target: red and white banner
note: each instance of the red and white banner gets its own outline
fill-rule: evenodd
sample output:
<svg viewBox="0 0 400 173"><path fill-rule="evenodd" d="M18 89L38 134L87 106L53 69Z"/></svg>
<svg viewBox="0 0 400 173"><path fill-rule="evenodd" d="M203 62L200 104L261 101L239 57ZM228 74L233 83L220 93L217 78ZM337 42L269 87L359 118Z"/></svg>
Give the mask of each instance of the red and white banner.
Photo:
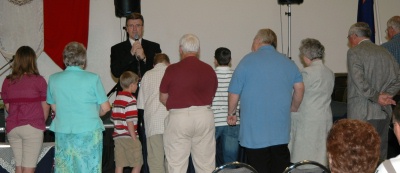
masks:
<svg viewBox="0 0 400 173"><path fill-rule="evenodd" d="M44 0L43 6L44 14L44 50L58 66L64 69L65 67L62 56L62 52L66 44L72 41L80 42L87 48L88 36L89 14L89 0Z"/></svg>

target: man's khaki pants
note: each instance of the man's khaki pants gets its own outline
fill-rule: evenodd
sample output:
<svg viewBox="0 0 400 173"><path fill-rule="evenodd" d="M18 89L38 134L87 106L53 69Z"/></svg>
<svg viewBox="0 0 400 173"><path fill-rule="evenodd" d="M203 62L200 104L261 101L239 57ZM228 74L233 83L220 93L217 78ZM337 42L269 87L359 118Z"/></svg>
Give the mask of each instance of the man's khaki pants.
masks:
<svg viewBox="0 0 400 173"><path fill-rule="evenodd" d="M166 163L164 148L163 138L163 134L158 134L147 137L146 141L147 145L147 154L148 152L147 160L150 172L151 173L168 173Z"/></svg>
<svg viewBox="0 0 400 173"><path fill-rule="evenodd" d="M196 173L211 173L215 168L215 129L213 112L209 106L192 106L192 107L180 109L171 109L165 121L164 143L164 147L168 164L168 171L171 173L186 173L188 165L188 159L190 154L191 154Z"/></svg>

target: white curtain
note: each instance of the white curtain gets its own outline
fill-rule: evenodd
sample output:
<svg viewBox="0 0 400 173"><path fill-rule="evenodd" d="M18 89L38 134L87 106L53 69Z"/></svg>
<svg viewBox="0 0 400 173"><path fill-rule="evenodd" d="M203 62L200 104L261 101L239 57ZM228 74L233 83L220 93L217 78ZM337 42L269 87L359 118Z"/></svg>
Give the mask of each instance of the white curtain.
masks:
<svg viewBox="0 0 400 173"><path fill-rule="evenodd" d="M35 51L38 58L43 51L44 45L44 39L43 16L43 0L0 0L0 52L6 59L10 60L20 46L29 46Z"/></svg>

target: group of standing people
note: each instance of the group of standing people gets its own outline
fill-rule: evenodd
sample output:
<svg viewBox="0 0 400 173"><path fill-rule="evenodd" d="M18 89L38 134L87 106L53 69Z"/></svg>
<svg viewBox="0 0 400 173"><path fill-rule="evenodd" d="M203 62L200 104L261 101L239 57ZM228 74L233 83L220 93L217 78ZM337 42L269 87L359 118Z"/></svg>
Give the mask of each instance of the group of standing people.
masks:
<svg viewBox="0 0 400 173"><path fill-rule="evenodd" d="M378 163L386 159L387 155L389 126L392 118L392 105L397 104L393 98L400 89L400 73L398 61L400 57L400 16L394 16L388 20L386 30L389 41L380 46L370 42L371 30L367 23L359 22L351 26L347 36L350 47L347 53L348 80L347 85L347 116L349 120L337 122L332 129L332 115L329 105L334 82L333 74L328 68L318 65L319 61L312 60L324 49L314 43L312 54L304 49L307 45L307 41L303 39L300 49L301 55L305 55L308 59L304 59L305 64L309 64L302 72L305 88L305 94L298 113L292 113L292 129L290 145L292 163L305 159L314 160L328 166L327 159L332 172L374 172ZM309 62L310 58L312 62L310 66Z"/></svg>
<svg viewBox="0 0 400 173"><path fill-rule="evenodd" d="M398 61L400 58L400 16L394 16L388 20L386 30L389 41L380 46L370 42L371 30L367 23L360 22L353 24L350 28L347 37L349 42L350 48L347 53L348 78L347 85L347 116L349 120L342 120L334 124L330 131L331 122L325 121L325 115L329 114L321 112L323 109L304 115L309 116L315 113L320 113L319 117L320 123L325 123L326 127L320 127L319 131L309 132L315 135L305 139L310 139L309 143L313 148L301 146L295 146L291 155L293 161L299 161L296 159L314 159L326 165L326 157L329 161L329 166L333 173L340 172L376 172L393 172L400 171L398 164L398 158L390 159L390 161L386 161L377 168L377 164L385 160L387 156L389 127L392 118L395 133L398 138L398 115L399 106L397 106L395 111L392 115L392 105L396 104L394 98L400 89L400 73ZM292 137L296 137L299 131L296 127L297 117L292 115ZM303 78L306 85L305 95L301 107L306 106L307 100L306 94L313 86L307 87L306 76L303 72ZM326 147L320 144L320 147L312 146L319 141L326 141ZM329 135L327 138L322 138L318 139L317 135L322 132ZM314 124L303 128L312 129L321 124L313 123ZM310 99L316 101L317 105L324 101L323 97L318 99ZM327 76L319 79L328 83L330 78ZM300 140L305 140L300 138L290 140L294 144ZM331 91L332 84L327 88L321 93ZM306 109L313 109L316 105L309 105ZM314 152L319 151L321 147L328 152ZM328 153L324 158L318 156ZM319 72L318 75L322 76L325 73ZM305 67L304 72L309 71ZM298 122L297 125L305 125ZM297 149L303 151L297 153ZM325 133L327 129L330 133ZM307 122L313 122L311 119ZM326 117L330 119L333 117Z"/></svg>
<svg viewBox="0 0 400 173"><path fill-rule="evenodd" d="M49 129L55 133L55 172L101 172L101 165L103 140L103 136L102 132L104 128L102 121L99 117L107 113L111 108L99 75L84 70L86 63L86 49L82 44L75 42L68 43L63 52L63 60L67 68L63 71L51 75L47 85L45 80L39 73L36 63L36 56L34 51L29 46L23 46L18 49L14 59L12 73L7 77L3 83L1 95L9 114L6 120L7 123L6 128L7 136L13 151L16 163L15 173L34 173L35 169L43 141L43 132L45 129L45 122L50 112L50 106L55 115Z"/></svg>
<svg viewBox="0 0 400 173"><path fill-rule="evenodd" d="M347 167L348 171L361 172L375 170L378 162L386 159L387 149L387 138L390 121L392 116L391 105L396 104L393 98L400 89L400 76L399 65L396 61L399 57L400 46L399 42L400 16L393 16L387 23L388 42L381 46L373 44L370 40L371 31L368 24L360 22L351 26L348 35L350 46L347 56L348 74L348 118L355 120L343 121L330 133L332 125L331 95L334 87L334 73L323 64L324 47L317 39L305 39L301 42L300 55L306 67L300 72L292 62L276 51L276 35L270 29L263 29L259 31L253 41L252 52L242 59L235 70L229 85L228 114L227 123L234 126L238 117L235 115L238 101L240 100L240 124L239 141L244 150L247 157L247 162L261 172L281 172L292 162L296 162L307 159L317 161L322 164L335 163L333 171L344 170L339 163L346 162L353 163L351 156L345 161L339 159L346 155L333 144L345 130L355 138L343 138L343 141L359 146L353 149L349 143L347 151L353 151L360 154L359 159L353 162L358 164L362 158L367 158L371 166L365 167L361 166ZM351 131L355 129L362 130L359 134ZM360 147L365 149L359 152ZM341 131L340 126L345 127ZM331 133L331 139L327 135ZM335 146L327 149L327 146Z"/></svg>
<svg viewBox="0 0 400 173"><path fill-rule="evenodd" d="M335 156L340 155L337 151L331 150L336 137L332 125L331 96L334 84L334 74L323 62L325 48L318 40L309 38L302 40L300 47L300 57L306 68L300 71L294 62L276 50L278 36L270 29L260 29L255 36L251 48L252 52L244 56L234 71L230 69L231 53L229 49L222 47L215 51L215 70L209 65L199 60L200 42L198 37L192 34L184 34L179 41L180 61L170 65L169 56L161 53L160 44L143 39L144 18L138 13L132 13L126 20L126 30L130 39L111 47L111 71L114 76L119 78L118 92L112 111L112 120L115 126L114 131L116 172L122 172L124 167L133 167L132 172L138 173L143 163L141 144L137 135L138 115L143 112L146 129L146 145L150 172L164 172L181 173L186 172L191 155L196 172L210 173L215 167L238 159L239 146L243 147L247 162L259 172L282 172L290 163L306 159L317 161L323 164L334 163L335 170L340 170ZM50 76L48 85L37 69L35 52L26 45L17 50L13 65L13 70L3 83L1 95L8 113L6 131L16 159L16 172L34 172L42 143L46 120L51 109L55 115L49 130L55 131L55 172L101 172L102 142L104 126L99 116L106 114L111 108L99 75L83 70L86 64L86 50L81 43L71 42L64 48L63 57L66 69ZM388 21L388 37L390 41L381 46L373 44L369 39L371 32L368 24L360 22L353 25L349 28L348 39L351 47L347 53L348 77L348 117L370 123L372 136L379 134L380 141L371 143L380 147L380 160L386 159L387 143L387 134L392 114L391 105L395 104L393 98L400 89L400 69L395 57L399 60L399 49L400 17L396 16ZM364 126L356 123L345 127L353 127Z"/></svg>
<svg viewBox="0 0 400 173"><path fill-rule="evenodd" d="M213 112L211 106L218 84L217 76L211 66L199 60L200 40L193 34L184 35L180 41L179 50L181 61L170 66L168 55L162 53L159 44L143 39L143 31L144 23L143 16L137 13L132 13L126 20L126 26L129 37L127 41L117 44L111 48L111 71L116 78L125 71L132 71L139 75L140 81L140 88L137 94L137 101L138 115L143 110L146 139L147 157L150 172L186 172L190 154L192 158L195 170L199 172L211 172L215 167L215 147L209 148L215 145L215 133ZM227 68L231 58L229 49L216 50L216 58L223 56L224 60L217 61ZM229 141L225 141L224 144L233 146L232 161L237 160L237 156L239 145L236 137ZM227 109L227 97L223 104L218 109ZM238 127L232 127L236 132L237 137ZM231 76L227 76L227 85ZM135 167L127 164L122 166ZM226 97L227 93L220 92ZM121 77L119 82L123 83Z"/></svg>

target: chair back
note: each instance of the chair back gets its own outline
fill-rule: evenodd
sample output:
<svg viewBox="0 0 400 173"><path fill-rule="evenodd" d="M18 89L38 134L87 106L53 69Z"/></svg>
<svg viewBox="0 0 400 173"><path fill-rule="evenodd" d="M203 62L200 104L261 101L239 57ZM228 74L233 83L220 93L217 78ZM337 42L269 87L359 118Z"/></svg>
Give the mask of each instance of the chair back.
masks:
<svg viewBox="0 0 400 173"><path fill-rule="evenodd" d="M304 160L293 164L291 166L287 167L283 173L330 173L330 170L323 165L317 162L308 160Z"/></svg>
<svg viewBox="0 0 400 173"><path fill-rule="evenodd" d="M258 173L253 167L245 163L243 163L235 161L236 162L232 162L228 163L216 168L212 173Z"/></svg>

